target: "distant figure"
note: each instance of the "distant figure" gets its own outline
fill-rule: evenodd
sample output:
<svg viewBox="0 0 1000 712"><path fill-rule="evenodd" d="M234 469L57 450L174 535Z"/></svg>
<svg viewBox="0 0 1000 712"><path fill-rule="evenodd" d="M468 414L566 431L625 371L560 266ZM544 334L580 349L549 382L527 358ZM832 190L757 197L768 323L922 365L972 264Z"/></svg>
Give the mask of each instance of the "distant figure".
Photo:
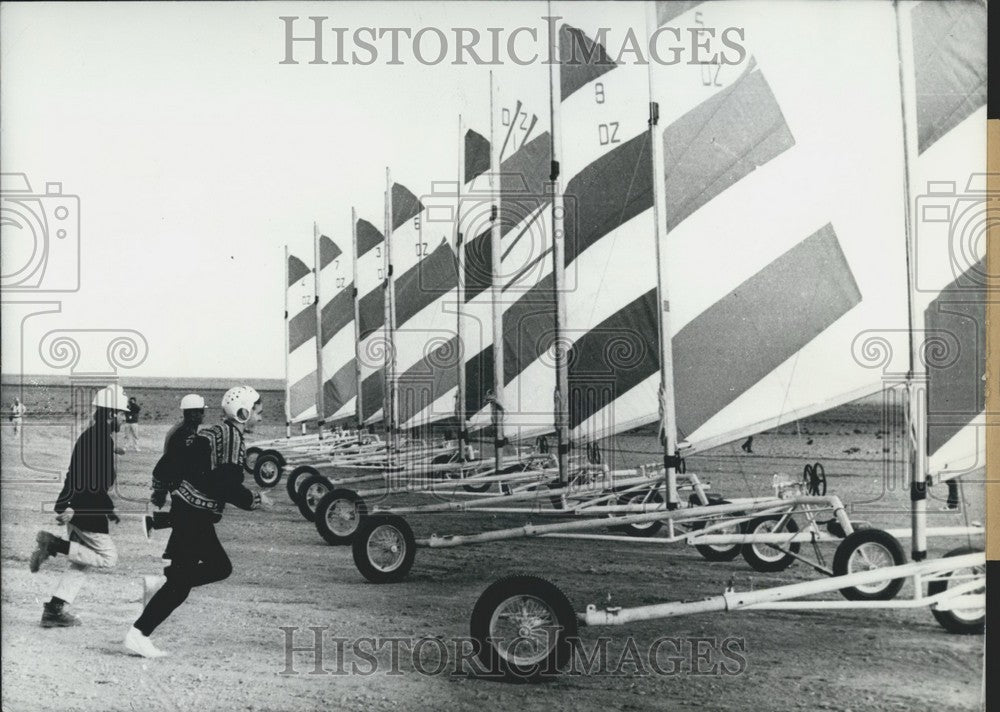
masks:
<svg viewBox="0 0 1000 712"><path fill-rule="evenodd" d="M29 558L30 572L37 572L45 559L62 554L70 560L70 568L62 576L50 600L44 604L41 620L42 627L66 627L80 625L80 619L65 609L74 601L84 582L84 573L89 567L110 568L116 565L118 554L109 532L109 522L119 522L109 492L116 480L113 436L120 428L120 416L128 409L125 394L120 386L112 385L97 392L93 400L94 423L81 434L74 447L62 490L56 500L55 509L57 522L66 526L66 539L43 530L36 535L37 547Z"/></svg>
<svg viewBox="0 0 1000 712"><path fill-rule="evenodd" d="M135 396L129 398L128 405L128 410L125 417L126 427L126 437L132 441L132 445L135 452L140 452L138 423L140 407Z"/></svg>
<svg viewBox="0 0 1000 712"><path fill-rule="evenodd" d="M948 495L946 505L944 509L949 510L955 510L959 509L960 499L959 485L956 479L951 479L947 481L948 491Z"/></svg>
<svg viewBox="0 0 1000 712"><path fill-rule="evenodd" d="M741 448L745 453L751 454L753 453L752 446L753 440L753 436L749 436L746 440L742 445Z"/></svg>
<svg viewBox="0 0 1000 712"><path fill-rule="evenodd" d="M26 406L17 398L15 398L11 405L11 410L10 419L14 426L14 435L19 436L21 428L23 422L23 418L26 412Z"/></svg>

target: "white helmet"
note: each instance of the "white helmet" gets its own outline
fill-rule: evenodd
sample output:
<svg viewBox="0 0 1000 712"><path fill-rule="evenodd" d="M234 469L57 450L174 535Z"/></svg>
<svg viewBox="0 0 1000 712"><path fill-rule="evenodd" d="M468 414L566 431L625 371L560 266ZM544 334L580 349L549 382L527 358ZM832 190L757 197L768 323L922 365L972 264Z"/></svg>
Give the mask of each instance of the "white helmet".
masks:
<svg viewBox="0 0 1000 712"><path fill-rule="evenodd" d="M206 407L204 399L200 395L194 394L188 394L183 397L180 403L180 410L203 409Z"/></svg>
<svg viewBox="0 0 1000 712"><path fill-rule="evenodd" d="M260 399L258 392L250 386L238 386L228 390L223 397L221 403L225 416L243 424L250 418L254 406Z"/></svg>
<svg viewBox="0 0 1000 712"><path fill-rule="evenodd" d="M128 399L123 388L116 384L112 384L96 392L93 399L92 404L95 407L100 407L112 410L124 411L128 411Z"/></svg>

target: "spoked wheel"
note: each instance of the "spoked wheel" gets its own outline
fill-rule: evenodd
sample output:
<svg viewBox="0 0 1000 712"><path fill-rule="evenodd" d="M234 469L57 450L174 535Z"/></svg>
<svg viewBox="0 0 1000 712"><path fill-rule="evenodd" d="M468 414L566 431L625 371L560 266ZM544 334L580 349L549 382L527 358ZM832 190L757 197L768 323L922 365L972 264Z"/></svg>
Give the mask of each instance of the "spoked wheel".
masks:
<svg viewBox="0 0 1000 712"><path fill-rule="evenodd" d="M364 517L352 543L352 553L358 571L371 583L395 583L405 578L412 566L415 557L416 543L412 530L404 518L394 515L375 515Z"/></svg>
<svg viewBox="0 0 1000 712"><path fill-rule="evenodd" d="M280 480L282 472L283 460L280 454L274 451L265 451L256 458L252 471L256 482L261 488L272 488L277 485Z"/></svg>
<svg viewBox="0 0 1000 712"><path fill-rule="evenodd" d="M740 554L741 544L695 544L695 548L706 560L716 562L732 561ZM737 535L743 532L742 526L736 522L726 527L713 531L712 533ZM695 530L703 529L706 525L706 521L696 521L691 524L691 528Z"/></svg>
<svg viewBox="0 0 1000 712"><path fill-rule="evenodd" d="M566 596L552 583L535 576L515 575L495 581L481 594L473 609L470 626L474 649L489 674L498 674L512 680L530 681L553 676L571 659L573 641L577 635L577 619Z"/></svg>
<svg viewBox="0 0 1000 712"><path fill-rule="evenodd" d="M314 476L319 476L319 471L312 466L304 465L295 468L286 479L286 487L289 498L292 502L297 505L299 501L299 486L307 478Z"/></svg>
<svg viewBox="0 0 1000 712"><path fill-rule="evenodd" d="M799 542L792 542L779 548L775 545L763 543L749 543L742 545L740 550L744 558L753 569L760 572L777 572L786 569L795 561L795 557L790 553L798 554L800 547ZM793 518L774 515L753 519L745 525L744 531L747 535L781 533L786 532L792 535L800 530Z"/></svg>
<svg viewBox="0 0 1000 712"><path fill-rule="evenodd" d="M654 520L653 521L624 524L612 526L611 530L624 532L630 536L639 537L649 537L655 535L663 525L662 521ZM663 504L663 496L655 489L633 492L620 496L617 503L621 505L638 504ZM612 517L638 513L627 512L622 515L611 515Z"/></svg>
<svg viewBox="0 0 1000 712"><path fill-rule="evenodd" d="M806 493L811 496L825 496L827 492L827 482L823 465L818 462L813 465L808 464L804 466L803 475L803 481L805 485Z"/></svg>
<svg viewBox="0 0 1000 712"><path fill-rule="evenodd" d="M262 451L260 447L252 446L246 449L245 460L245 464L247 471L252 473L258 456L259 456Z"/></svg>
<svg viewBox="0 0 1000 712"><path fill-rule="evenodd" d="M839 544L834 557L833 568L835 576L874 570L905 564L905 554L898 540L887 532L876 529L861 529L848 536ZM844 588L839 591L846 599L859 601L878 600L890 600L898 594L905 582L904 577Z"/></svg>
<svg viewBox="0 0 1000 712"><path fill-rule="evenodd" d="M982 634L984 630L985 614L985 608L963 608L951 610L937 610L932 607L931 612L940 625L950 632L958 634ZM941 578L930 581L928 585L928 595L932 596L944 592L953 584L958 585L980 577L983 581L983 587L977 589L971 593L985 593L985 568L981 566L976 566L944 573ZM944 554L949 557L981 552L981 550L970 547L961 547Z"/></svg>
<svg viewBox="0 0 1000 712"><path fill-rule="evenodd" d="M299 495L297 503L300 512L307 521L314 521L315 517L316 509L320 501L332 488L329 480L321 475L314 475L305 479L299 489Z"/></svg>
<svg viewBox="0 0 1000 712"><path fill-rule="evenodd" d="M315 515L315 523L317 530L326 542L333 545L350 544L363 518L368 513L365 501L352 490L341 488L330 490L317 504Z"/></svg>

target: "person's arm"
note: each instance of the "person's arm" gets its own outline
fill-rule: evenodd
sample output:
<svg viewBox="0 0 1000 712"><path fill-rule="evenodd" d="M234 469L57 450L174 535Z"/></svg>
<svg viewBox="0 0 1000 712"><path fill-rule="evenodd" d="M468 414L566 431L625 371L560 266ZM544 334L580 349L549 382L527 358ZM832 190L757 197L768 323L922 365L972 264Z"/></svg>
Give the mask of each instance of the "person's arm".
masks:
<svg viewBox="0 0 1000 712"><path fill-rule="evenodd" d="M243 485L244 476L241 466L231 463L227 463L217 468L210 476L218 482L218 494L222 500L244 510L251 511L261 507L261 499L259 494L250 490Z"/></svg>

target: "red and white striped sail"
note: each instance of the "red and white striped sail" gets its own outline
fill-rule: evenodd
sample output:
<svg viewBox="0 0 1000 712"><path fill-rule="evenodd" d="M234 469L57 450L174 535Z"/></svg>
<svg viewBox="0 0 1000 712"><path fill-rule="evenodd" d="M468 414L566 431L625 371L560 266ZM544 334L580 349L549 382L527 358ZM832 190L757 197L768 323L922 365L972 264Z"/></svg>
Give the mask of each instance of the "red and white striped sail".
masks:
<svg viewBox="0 0 1000 712"><path fill-rule="evenodd" d="M715 41L710 50L738 63L651 65L653 99L660 109L657 137L664 144L666 189L663 199L667 230L664 243L671 315L673 367L678 435L700 450L818 412L884 388L881 361L907 355L907 285L903 199L903 154L893 8L890 4L733 2L657 3L655 28L666 38L673 27L683 38L694 28L743 28L744 57Z"/></svg>
<svg viewBox="0 0 1000 712"><path fill-rule="evenodd" d="M358 218L355 227L357 251L356 256L358 323L357 327L358 341L357 355L359 367L361 407L360 419L363 424L371 424L381 421L383 416L384 371L387 344L384 331L385 264L384 239L382 232L366 219Z"/></svg>
<svg viewBox="0 0 1000 712"><path fill-rule="evenodd" d="M927 438L928 472L940 481L985 467L985 299L988 286L997 287L1000 281L987 273L985 260L986 240L986 8L983 2L972 0L949 2L901 2L898 9L902 85L907 132L912 241L913 301L918 326L915 336L927 378Z"/></svg>
<svg viewBox="0 0 1000 712"><path fill-rule="evenodd" d="M493 190L499 192L498 216L500 241L499 255L491 252L493 277L497 281L501 305L503 389L497 396L503 408L504 436L512 441L553 431L553 396L555 388L553 345L555 336L555 305L552 278L551 210L552 190L549 183L551 152L551 140L546 76L541 72L506 73L495 79L493 89ZM479 410L469 420L474 427L490 425L493 407L478 403ZM483 191L489 178L482 177Z"/></svg>
<svg viewBox="0 0 1000 712"><path fill-rule="evenodd" d="M301 260L290 253L287 257L285 311L287 338L286 399L286 419L290 424L317 418L316 316L313 271Z"/></svg>
<svg viewBox="0 0 1000 712"><path fill-rule="evenodd" d="M324 235L317 235L320 266L319 282L320 286L322 363L324 380L324 420L328 422L344 420L355 416L357 385L355 369L354 290L351 255L345 252L332 240Z"/></svg>

